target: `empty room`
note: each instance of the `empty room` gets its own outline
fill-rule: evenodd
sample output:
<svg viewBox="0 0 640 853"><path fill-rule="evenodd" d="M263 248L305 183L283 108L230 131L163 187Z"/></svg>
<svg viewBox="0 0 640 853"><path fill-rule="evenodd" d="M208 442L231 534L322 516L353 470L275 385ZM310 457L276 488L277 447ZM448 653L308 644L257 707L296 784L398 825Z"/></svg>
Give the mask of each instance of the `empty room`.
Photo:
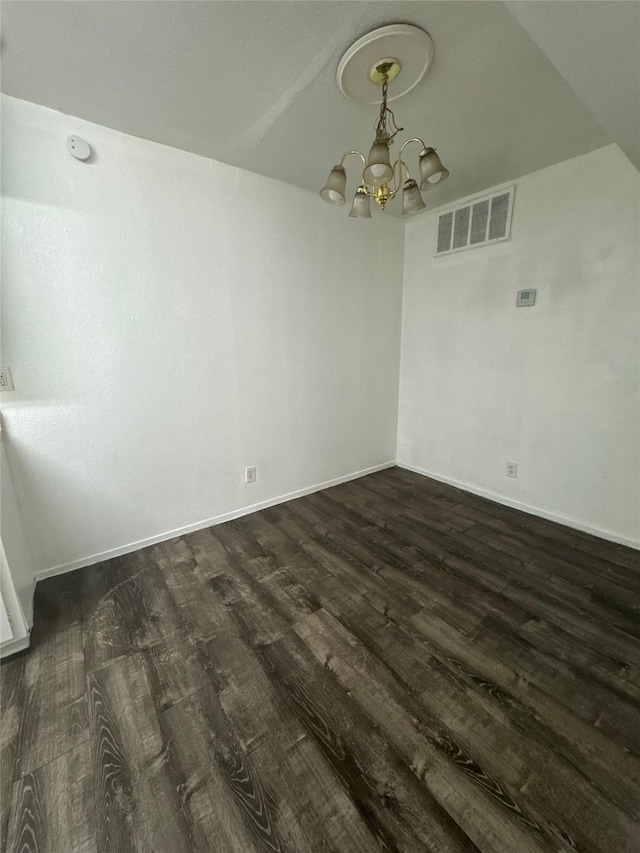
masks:
<svg viewBox="0 0 640 853"><path fill-rule="evenodd" d="M2 238L0 642L0 850L21 853L638 853L640 839L640 3L567 0L378 2L356 0L6 0L0 5Z"/></svg>

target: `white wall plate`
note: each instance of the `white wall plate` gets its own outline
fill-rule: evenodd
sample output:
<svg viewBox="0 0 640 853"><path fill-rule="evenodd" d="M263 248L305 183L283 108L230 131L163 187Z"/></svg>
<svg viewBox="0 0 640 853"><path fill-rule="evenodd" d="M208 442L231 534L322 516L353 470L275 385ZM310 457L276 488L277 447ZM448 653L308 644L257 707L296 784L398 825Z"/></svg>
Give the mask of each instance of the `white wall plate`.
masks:
<svg viewBox="0 0 640 853"><path fill-rule="evenodd" d="M371 104L380 102L381 96L380 86L370 82L369 75L371 68L383 59L395 59L400 63L401 69L398 77L389 84L388 100L392 101L398 99L415 87L425 75L431 64L434 54L433 42L427 32L415 26L403 24L393 24L375 30L358 39L346 52L339 63L337 71L337 85L344 96L352 100Z"/></svg>

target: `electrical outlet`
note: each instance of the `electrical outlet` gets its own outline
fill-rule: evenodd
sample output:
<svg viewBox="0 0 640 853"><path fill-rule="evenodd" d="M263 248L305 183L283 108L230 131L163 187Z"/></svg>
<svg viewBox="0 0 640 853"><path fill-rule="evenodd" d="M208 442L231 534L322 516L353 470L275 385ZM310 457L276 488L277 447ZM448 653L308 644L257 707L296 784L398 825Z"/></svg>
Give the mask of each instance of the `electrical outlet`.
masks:
<svg viewBox="0 0 640 853"><path fill-rule="evenodd" d="M517 471L518 467L517 463L511 462L506 462L506 477L517 478Z"/></svg>
<svg viewBox="0 0 640 853"><path fill-rule="evenodd" d="M0 391L14 391L14 386L10 367L2 367L0 370Z"/></svg>
<svg viewBox="0 0 640 853"><path fill-rule="evenodd" d="M257 478L257 466L249 466L245 468L245 483L252 483L256 482Z"/></svg>

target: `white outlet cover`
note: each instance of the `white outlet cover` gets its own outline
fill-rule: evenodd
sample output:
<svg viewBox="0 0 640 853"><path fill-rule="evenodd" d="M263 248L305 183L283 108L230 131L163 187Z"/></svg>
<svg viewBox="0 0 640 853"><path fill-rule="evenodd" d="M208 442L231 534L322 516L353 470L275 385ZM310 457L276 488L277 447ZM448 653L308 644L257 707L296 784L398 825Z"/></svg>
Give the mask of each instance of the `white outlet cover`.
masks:
<svg viewBox="0 0 640 853"><path fill-rule="evenodd" d="M245 469L245 483L252 483L256 482L257 478L257 466L247 466Z"/></svg>

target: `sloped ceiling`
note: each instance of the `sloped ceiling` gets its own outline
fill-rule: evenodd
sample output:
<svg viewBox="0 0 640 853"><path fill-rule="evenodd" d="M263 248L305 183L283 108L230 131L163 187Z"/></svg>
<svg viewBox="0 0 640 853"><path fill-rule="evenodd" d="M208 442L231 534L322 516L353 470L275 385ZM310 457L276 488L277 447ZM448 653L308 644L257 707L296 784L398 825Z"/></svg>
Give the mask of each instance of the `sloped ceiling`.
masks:
<svg viewBox="0 0 640 853"><path fill-rule="evenodd" d="M394 105L399 124L437 148L452 175L446 183L429 191L430 207L444 203L605 145L613 139L502 2L466 2L282 2L275 0L260 2L154 2L93 2L89 0L16 2L5 0L2 7L2 90L8 94L141 137L170 145L311 189L319 189L329 169L347 148L368 149L378 108L345 101L335 85L335 71L342 53L354 40L375 27L396 21L415 24L429 31L435 46L435 61L424 82Z"/></svg>
<svg viewBox="0 0 640 853"><path fill-rule="evenodd" d="M541 2L529 0L519 0L505 4L604 128L636 167L640 170L640 3L636 0L619 0L614 5L610 2L585 2L581 0L565 0L561 2Z"/></svg>

